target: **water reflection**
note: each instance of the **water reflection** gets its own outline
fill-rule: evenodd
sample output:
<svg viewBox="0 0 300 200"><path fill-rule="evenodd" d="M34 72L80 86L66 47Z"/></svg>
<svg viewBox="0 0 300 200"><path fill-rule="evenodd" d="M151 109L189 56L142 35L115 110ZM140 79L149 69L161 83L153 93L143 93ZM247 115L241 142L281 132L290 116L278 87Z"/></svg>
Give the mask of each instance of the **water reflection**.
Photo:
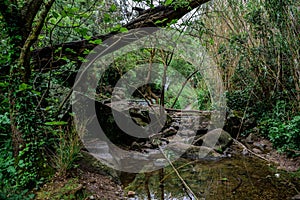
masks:
<svg viewBox="0 0 300 200"><path fill-rule="evenodd" d="M190 200L199 199L203 200L234 199L288 199L297 194L297 189L300 185L292 181L282 172L276 170L268 163L262 160L252 157L247 157L240 155L234 155L230 158L225 158L218 161L192 161L181 159L174 163L175 168L177 169L180 175L194 193L195 197L190 193L183 183L170 166L165 168L162 176L161 171L155 171L151 173L143 174L137 174L134 180L125 187L125 191L135 191L135 196L127 199L134 200L160 199L171 200ZM283 174L280 176L277 174Z"/></svg>

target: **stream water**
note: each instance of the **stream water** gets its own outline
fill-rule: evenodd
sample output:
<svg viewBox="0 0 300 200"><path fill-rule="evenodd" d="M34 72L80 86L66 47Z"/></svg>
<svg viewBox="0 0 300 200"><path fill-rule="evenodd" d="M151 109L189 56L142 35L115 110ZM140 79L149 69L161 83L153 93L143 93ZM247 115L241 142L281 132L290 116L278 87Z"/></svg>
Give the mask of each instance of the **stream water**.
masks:
<svg viewBox="0 0 300 200"><path fill-rule="evenodd" d="M244 156L240 154L236 154L229 158L225 158L215 161L193 161L181 159L175 162L174 165L181 177L186 183L192 192L187 189L182 181L170 165L162 170L155 171L150 173L135 174L133 182L127 175L123 180L126 192L133 191L134 195L128 199L132 200L163 199L168 200L185 200L189 199L214 200L222 199L255 200L261 199L265 200L276 199L280 200L285 199L290 199L300 191L300 184L293 179L288 174L283 171L279 171L267 162L252 156Z"/></svg>

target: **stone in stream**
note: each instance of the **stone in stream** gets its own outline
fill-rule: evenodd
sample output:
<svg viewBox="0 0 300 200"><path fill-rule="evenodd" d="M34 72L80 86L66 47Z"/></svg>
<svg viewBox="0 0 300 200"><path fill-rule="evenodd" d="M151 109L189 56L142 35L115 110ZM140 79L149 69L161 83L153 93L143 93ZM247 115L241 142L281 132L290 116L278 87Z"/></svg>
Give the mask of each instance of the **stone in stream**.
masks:
<svg viewBox="0 0 300 200"><path fill-rule="evenodd" d="M133 191L128 191L127 196L130 197L134 197L136 193Z"/></svg>
<svg viewBox="0 0 300 200"><path fill-rule="evenodd" d="M169 137L174 135L178 132L177 131L175 128L171 127L170 127L166 129L162 132L162 133L164 137Z"/></svg>
<svg viewBox="0 0 300 200"><path fill-rule="evenodd" d="M215 151L220 152L224 151L232 142L233 140L229 133L220 128L209 131L205 135L197 137L196 135L193 145L199 146L203 146L213 148Z"/></svg>
<svg viewBox="0 0 300 200"><path fill-rule="evenodd" d="M300 194L298 194L294 196L290 199L295 200L300 200Z"/></svg>
<svg viewBox="0 0 300 200"><path fill-rule="evenodd" d="M182 156L181 157L194 160L214 160L220 158L221 158L221 154L218 153L211 148L204 146L196 146L179 142L176 142L168 145L168 149L173 151L178 154L182 154Z"/></svg>

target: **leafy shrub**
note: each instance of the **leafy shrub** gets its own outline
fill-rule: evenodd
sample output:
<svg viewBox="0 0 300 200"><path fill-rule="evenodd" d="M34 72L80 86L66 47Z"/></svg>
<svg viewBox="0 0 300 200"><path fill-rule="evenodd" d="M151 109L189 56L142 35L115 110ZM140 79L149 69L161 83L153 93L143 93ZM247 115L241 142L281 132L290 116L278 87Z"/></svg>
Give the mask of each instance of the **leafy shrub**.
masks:
<svg viewBox="0 0 300 200"><path fill-rule="evenodd" d="M24 200L31 199L35 196L34 195L27 192L30 190L24 188L25 185L20 185L30 180L30 175L34 175L33 174L29 174L28 176L25 175L21 177L20 175L21 171L19 170L18 166L15 165L15 160L13 156L13 152L11 147L11 143L8 139L3 145L3 146L0 150L1 151L0 158L0 189L1 187L0 194L0 199L13 200Z"/></svg>
<svg viewBox="0 0 300 200"><path fill-rule="evenodd" d="M294 155L300 155L299 153L300 149L300 116L295 116L289 121L279 121L271 119L268 120L268 136L275 147L280 151L286 151Z"/></svg>

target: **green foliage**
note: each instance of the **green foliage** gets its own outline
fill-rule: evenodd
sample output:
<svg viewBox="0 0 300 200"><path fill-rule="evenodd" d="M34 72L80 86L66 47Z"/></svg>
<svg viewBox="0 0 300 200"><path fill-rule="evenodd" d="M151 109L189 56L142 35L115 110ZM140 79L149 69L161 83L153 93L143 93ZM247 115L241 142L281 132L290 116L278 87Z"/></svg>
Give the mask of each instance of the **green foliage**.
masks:
<svg viewBox="0 0 300 200"><path fill-rule="evenodd" d="M276 148L280 151L283 152L283 151L287 152L291 155L299 155L300 149L300 116L296 116L291 119L292 120L281 121L274 119L269 118L269 119L262 121L260 126L261 128L263 133L267 134L274 146Z"/></svg>
<svg viewBox="0 0 300 200"><path fill-rule="evenodd" d="M167 6L171 4L172 4L173 0L166 0L164 4Z"/></svg>
<svg viewBox="0 0 300 200"><path fill-rule="evenodd" d="M63 176L65 176L70 169L74 168L74 162L77 158L79 154L81 148L80 144L80 140L78 135L75 130L72 129L71 131L63 131L59 130L52 134L60 136L59 137L58 143L55 144L55 153L53 154L51 159L53 168L57 171L58 175Z"/></svg>
<svg viewBox="0 0 300 200"><path fill-rule="evenodd" d="M259 124L260 129L262 134L270 139L273 144L275 148L282 152L287 152L291 155L299 155L300 149L300 115L289 117L288 103L287 105L284 101L278 101L275 108L274 108L272 113L266 114L261 120Z"/></svg>
<svg viewBox="0 0 300 200"><path fill-rule="evenodd" d="M0 188L3 188L0 191L0 199L15 200L28 200L33 198L35 194L31 194L28 189L25 188L30 181L30 179L34 178L35 174L34 172L30 174L30 169L25 175L22 171L22 168L26 167L30 167L28 163L24 163L24 160L20 161L16 166L15 161L13 156L12 147L10 141L6 141L5 143L1 145L0 152L1 150L0 159Z"/></svg>
<svg viewBox="0 0 300 200"><path fill-rule="evenodd" d="M198 102L197 100L198 105L198 109L201 110L209 110L211 109L210 94L207 88L205 89L200 89L196 90L198 91Z"/></svg>
<svg viewBox="0 0 300 200"><path fill-rule="evenodd" d="M202 38L206 47L211 51L215 51L215 56L226 83L228 105L231 109L246 111L246 117L255 116L259 122L262 134L268 137L280 151L288 151L296 154L299 150L299 122L299 90L297 86L299 79L298 71L299 67L299 3L293 0L285 1L268 0L264 1L255 0L243 2L229 1L214 1L214 3L224 3L217 12L209 12L213 5L204 6L201 14L206 13L203 17L197 17L181 24L190 26L184 28L179 24L179 29L183 30L194 31ZM56 49L57 56L51 61L64 60L67 64L57 68L45 69L41 65L41 71L37 72L32 69L32 74L26 81L22 80L24 76L23 66L17 64L24 41L29 38L21 34L24 28L19 26L17 20L10 24L4 21L1 14L0 29L1 42L0 47L0 71L8 71L0 74L0 185L1 191L0 198L7 199L29 199L33 197L30 193L31 189L38 186L53 173L47 161L51 156L51 167L63 176L72 168L80 150L79 139L74 130L66 128L69 121L61 118L66 117L69 104L61 108L60 103L65 100L66 95L72 86L72 77L78 68L79 63L87 61L84 57L75 55L80 51L70 48L64 49L79 59L78 64L67 57L59 54L64 47ZM99 39L93 39L95 35L107 34L112 31L124 33L129 31L120 24L133 19L126 7L126 0L123 6L117 5L117 1L99 1L69 0L65 1L56 0L47 17L37 40L30 48L34 49L77 40L86 39L89 44L97 45L103 42ZM157 63L162 70L165 65L162 61L167 55L159 55L158 51L153 55L151 49L143 49L138 52L131 52L115 60L100 79L99 85L104 86L99 89L102 98L108 98L111 94L107 88L116 84L120 77L135 67L151 62ZM193 76L189 77L195 70L193 66L175 55L169 66L189 79L188 86L181 93L174 108L183 108L195 102L190 102L192 92L196 92L198 105L193 105L195 109L211 109L210 94L203 77L198 73ZM180 91L182 82L177 81L165 94L165 107L170 107L176 99L176 94ZM12 127L21 132L19 156L13 157L12 138ZM188 7L190 1L184 0L177 1L171 0L159 1L166 6L174 6L175 10L182 7ZM153 90L161 90L162 72L154 82ZM153 1L134 0L134 2L154 8ZM9 6L12 9L19 9L26 1L18 1L18 4ZM154 22L158 25L162 24L167 18ZM173 19L168 25L176 24L177 19ZM32 25L36 25L38 21L37 15ZM80 49L86 55L91 51ZM173 76L172 71L168 71L167 76ZM52 152L50 157L46 152ZM62 195L57 198L66 198Z"/></svg>
<svg viewBox="0 0 300 200"><path fill-rule="evenodd" d="M298 25L299 23L299 1L280 1L273 0L261 1L255 0L244 2L231 0L226 2L222 1L216 1L208 7L202 9L203 12L208 12L210 8L213 14L208 14L201 19L190 25L190 32L197 32L204 42L209 50L213 52L216 62L222 71L226 89L227 105L229 109L241 111L245 114L243 116L244 122L254 117L257 121L260 127L261 134L269 138L280 151L290 151L295 153L299 151L299 131L298 119L300 108L299 100L300 96L299 90L300 78L298 73L299 69L299 53L298 46L300 45ZM219 10L219 13L214 13L213 10ZM214 43L210 44L210 38Z"/></svg>

